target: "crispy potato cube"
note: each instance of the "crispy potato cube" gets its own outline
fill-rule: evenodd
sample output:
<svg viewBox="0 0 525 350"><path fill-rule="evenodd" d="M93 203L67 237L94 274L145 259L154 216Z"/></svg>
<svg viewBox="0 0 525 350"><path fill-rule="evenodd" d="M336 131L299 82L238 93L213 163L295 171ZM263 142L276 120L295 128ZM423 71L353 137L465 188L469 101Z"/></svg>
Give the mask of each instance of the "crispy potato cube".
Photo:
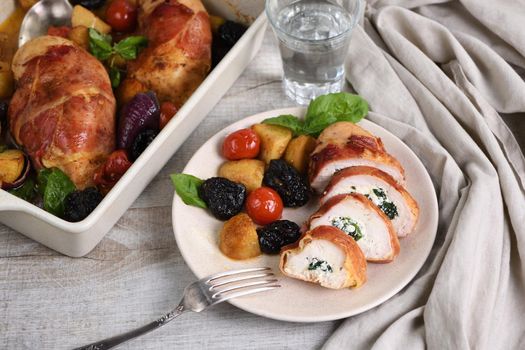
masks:
<svg viewBox="0 0 525 350"><path fill-rule="evenodd" d="M73 27L83 26L87 28L93 28L101 33L106 34L111 31L111 27L106 23L99 18L89 10L79 5L75 5L73 9L71 21Z"/></svg>
<svg viewBox="0 0 525 350"><path fill-rule="evenodd" d="M24 153L18 150L6 150L0 154L0 182L10 183L14 182L21 176L24 169L25 163L25 158Z"/></svg>
<svg viewBox="0 0 525 350"><path fill-rule="evenodd" d="M249 216L244 213L240 213L225 222L223 227L220 232L219 243L219 247L222 253L232 259L241 260L252 258L261 254L255 225Z"/></svg>
<svg viewBox="0 0 525 350"><path fill-rule="evenodd" d="M122 81L117 90L116 95L119 106L121 106L129 102L137 93L141 92L145 92L148 90L146 86L137 80L132 78L128 78Z"/></svg>
<svg viewBox="0 0 525 350"><path fill-rule="evenodd" d="M71 29L68 34L68 39L69 39L81 47L86 50L88 50L89 46L89 39L88 28L84 26L76 26Z"/></svg>
<svg viewBox="0 0 525 350"><path fill-rule="evenodd" d="M219 169L218 175L231 181L243 184L249 192L261 187L265 168L265 164L263 161L255 159L243 159L241 160L224 162Z"/></svg>
<svg viewBox="0 0 525 350"><path fill-rule="evenodd" d="M267 124L256 124L252 126L252 130L258 135L261 141L261 146L259 158L267 163L268 163L273 159L279 159L285 151L288 144L292 137L292 132L287 128L279 126Z"/></svg>
<svg viewBox="0 0 525 350"><path fill-rule="evenodd" d="M0 98L9 98L13 93L14 80L13 79L13 74L11 71L9 62L0 62Z"/></svg>
<svg viewBox="0 0 525 350"><path fill-rule="evenodd" d="M284 160L295 168L301 173L305 173L308 167L311 152L313 151L316 146L316 141L313 137L305 135L300 135L290 141L286 149L284 156Z"/></svg>

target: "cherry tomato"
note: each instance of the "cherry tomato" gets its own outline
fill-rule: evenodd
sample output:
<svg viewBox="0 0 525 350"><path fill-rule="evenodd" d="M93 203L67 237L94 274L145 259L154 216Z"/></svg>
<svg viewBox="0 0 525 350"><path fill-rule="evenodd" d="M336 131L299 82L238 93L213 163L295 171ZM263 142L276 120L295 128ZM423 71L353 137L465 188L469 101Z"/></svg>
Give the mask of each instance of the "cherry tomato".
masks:
<svg viewBox="0 0 525 350"><path fill-rule="evenodd" d="M127 0L113 0L106 10L106 19L107 23L111 26L113 30L120 32L130 32L134 30L136 25L137 15L137 7Z"/></svg>
<svg viewBox="0 0 525 350"><path fill-rule="evenodd" d="M116 183L124 174L132 164L129 160L126 151L122 150L117 150L112 152L104 164L98 168L94 175L94 181L102 194L107 194Z"/></svg>
<svg viewBox="0 0 525 350"><path fill-rule="evenodd" d="M272 189L267 187L260 187L249 194L246 201L246 209L247 213L256 224L265 225L280 219L283 211L283 203L278 193Z"/></svg>
<svg viewBox="0 0 525 350"><path fill-rule="evenodd" d="M258 155L260 148L260 140L256 133L250 129L242 129L237 131L236 131L227 136L223 143L222 152L224 157L230 160L236 160L250 158L254 158Z"/></svg>
<svg viewBox="0 0 525 350"><path fill-rule="evenodd" d="M65 38L67 38L69 33L71 30L71 28L67 26L58 26L60 27L55 26L51 26L48 28L47 35L53 36L57 36Z"/></svg>
<svg viewBox="0 0 525 350"><path fill-rule="evenodd" d="M160 129L163 129L167 124L175 115L177 113L178 109L174 103L167 101L161 103L160 108Z"/></svg>

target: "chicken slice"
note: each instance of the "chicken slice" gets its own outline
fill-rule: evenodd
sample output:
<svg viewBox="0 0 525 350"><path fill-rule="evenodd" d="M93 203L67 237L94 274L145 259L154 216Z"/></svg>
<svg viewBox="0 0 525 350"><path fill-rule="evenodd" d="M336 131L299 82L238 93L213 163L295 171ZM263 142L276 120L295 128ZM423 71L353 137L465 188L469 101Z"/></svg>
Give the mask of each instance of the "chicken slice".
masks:
<svg viewBox="0 0 525 350"><path fill-rule="evenodd" d="M380 138L376 137L367 131L355 124L350 122L337 122L326 128L321 134L318 139L318 143L312 154L309 166L309 177L311 186L316 192L321 193L325 188L333 174L337 171L346 168L354 166L366 166L378 168L390 175L400 184L404 184L404 170L399 162L394 157L387 153Z"/></svg>
<svg viewBox="0 0 525 350"><path fill-rule="evenodd" d="M303 235L299 241L283 248L280 258L280 268L283 273L290 277L318 284L328 288L337 289L361 286L366 280L366 261L362 252L354 241L340 230L331 226L319 226Z"/></svg>
<svg viewBox="0 0 525 350"><path fill-rule="evenodd" d="M369 200L363 195L356 193L338 195L331 198L314 214L310 217L309 224L310 229L324 225L330 225L338 228L353 238L361 249L367 261L382 263L386 263L390 262L398 255L400 247L398 239L392 224L386 215Z"/></svg>
<svg viewBox="0 0 525 350"><path fill-rule="evenodd" d="M398 237L404 237L413 231L417 223L419 212L419 208L417 203L404 187L399 184L388 174L376 168L363 166L357 166L344 169L335 173L327 187L323 193L320 201L322 205L328 200L336 195L352 193L359 193L364 195L383 211L387 217L391 220Z"/></svg>

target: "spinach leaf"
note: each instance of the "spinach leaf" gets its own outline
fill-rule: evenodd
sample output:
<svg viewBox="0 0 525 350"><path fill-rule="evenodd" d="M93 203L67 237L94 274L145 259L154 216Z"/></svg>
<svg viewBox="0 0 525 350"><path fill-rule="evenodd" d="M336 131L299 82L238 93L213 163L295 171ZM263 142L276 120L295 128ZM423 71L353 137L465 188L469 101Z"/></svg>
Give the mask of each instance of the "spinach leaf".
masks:
<svg viewBox="0 0 525 350"><path fill-rule="evenodd" d="M138 54L138 50L146 46L148 41L144 36L131 36L122 40L118 43L114 45L114 51L127 60L132 60L136 58Z"/></svg>
<svg viewBox="0 0 525 350"><path fill-rule="evenodd" d="M203 180L191 175L181 173L179 174L173 174L170 176L176 191L176 192L181 198L185 204L194 206L202 208L207 208L206 204L199 196L199 188L202 184Z"/></svg>
<svg viewBox="0 0 525 350"><path fill-rule="evenodd" d="M359 122L368 112L368 103L364 99L357 95L342 92L340 93L334 93L320 96L310 102L304 121L292 115L281 115L277 117L265 119L262 123L284 126L288 128L293 132L295 136L302 134L317 136L327 127L332 124L339 121L347 121L355 123Z"/></svg>
<svg viewBox="0 0 525 350"><path fill-rule="evenodd" d="M101 61L107 61L111 56L118 55L127 60L132 60L137 57L139 50L147 46L148 39L143 36L131 36L111 45L112 41L112 37L108 34L103 34L92 28L89 28L89 47L91 54ZM109 60L106 64L109 68L109 73L112 86L114 89L120 85L121 77L121 71L114 64L114 60Z"/></svg>
<svg viewBox="0 0 525 350"><path fill-rule="evenodd" d="M19 187L15 189L9 190L9 194L10 193L18 197L27 201L32 201L36 194L36 190L34 181L30 178L28 178L21 187Z"/></svg>
<svg viewBox="0 0 525 350"><path fill-rule="evenodd" d="M102 61L109 58L113 51L111 44L112 39L109 34L103 34L92 28L89 28L88 32L89 38L89 48L91 53L98 59Z"/></svg>
<svg viewBox="0 0 525 350"><path fill-rule="evenodd" d="M39 192L42 194L44 209L49 212L57 216L62 217L64 213L64 200L69 193L75 191L76 187L66 174L57 168L53 168L49 169L44 169L39 172L37 178Z"/></svg>
<svg viewBox="0 0 525 350"><path fill-rule="evenodd" d="M293 132L294 136L296 136L303 133L303 122L296 117L292 115L281 115L277 117L269 118L265 119L262 123L280 126L287 127Z"/></svg>
<svg viewBox="0 0 525 350"><path fill-rule="evenodd" d="M121 77L121 73L119 69L115 67L110 67L109 71L109 75L112 87L115 88L116 88L120 85Z"/></svg>
<svg viewBox="0 0 525 350"><path fill-rule="evenodd" d="M305 118L305 123L307 126L314 123L318 125L320 122L314 120L319 119L325 119L327 122L331 120L342 121L348 121L356 123L362 119L368 112L368 103L360 96L343 92L339 92L320 96L310 102Z"/></svg>

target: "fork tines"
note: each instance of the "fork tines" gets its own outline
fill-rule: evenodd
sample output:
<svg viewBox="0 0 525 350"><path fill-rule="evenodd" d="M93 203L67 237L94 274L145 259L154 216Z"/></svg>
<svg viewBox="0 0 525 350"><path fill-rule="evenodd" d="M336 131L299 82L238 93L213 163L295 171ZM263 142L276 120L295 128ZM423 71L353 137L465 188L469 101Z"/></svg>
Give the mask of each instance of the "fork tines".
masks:
<svg viewBox="0 0 525 350"><path fill-rule="evenodd" d="M213 293L211 297L215 302L223 301L229 299L261 292L281 287L277 282L278 281L270 267L262 267L260 268L252 268L240 270L235 270L223 272L213 275L205 279L204 283L209 286L209 292Z"/></svg>

